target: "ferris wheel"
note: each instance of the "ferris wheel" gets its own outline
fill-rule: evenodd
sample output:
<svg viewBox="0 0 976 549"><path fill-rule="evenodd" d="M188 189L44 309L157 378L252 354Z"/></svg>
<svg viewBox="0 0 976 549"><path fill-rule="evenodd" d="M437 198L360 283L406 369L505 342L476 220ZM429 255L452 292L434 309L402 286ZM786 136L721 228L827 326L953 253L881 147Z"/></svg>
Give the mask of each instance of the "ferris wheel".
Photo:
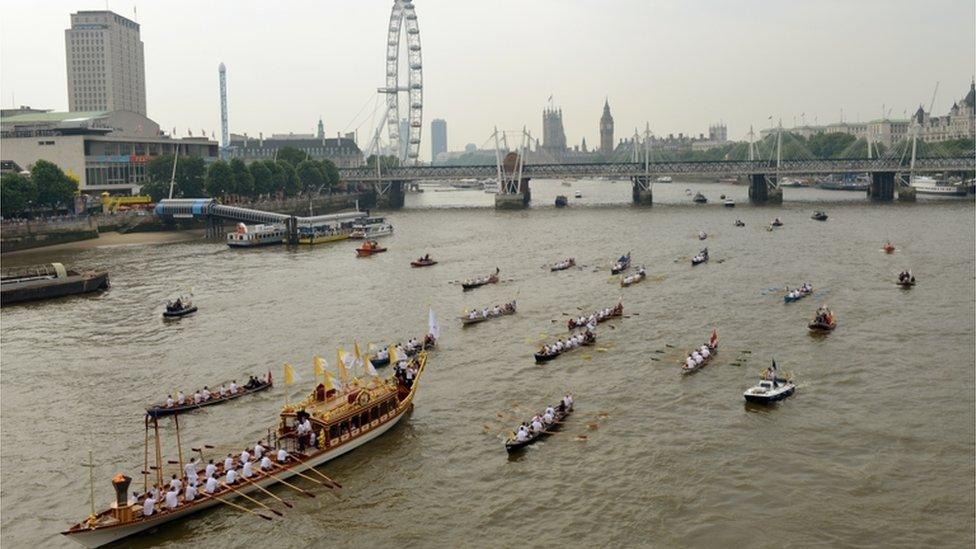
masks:
<svg viewBox="0 0 976 549"><path fill-rule="evenodd" d="M385 119L387 127L390 150L400 158L401 164L416 164L419 160L419 150L421 141L423 98L422 61L419 28L412 0L394 0L388 31L386 61L386 86L378 89L380 94L385 94L387 106ZM406 33L407 71L405 86L400 81L400 56L401 30ZM400 103L399 98L402 91L408 94L408 112L406 134L400 128ZM381 123L376 132L376 143L382 128Z"/></svg>

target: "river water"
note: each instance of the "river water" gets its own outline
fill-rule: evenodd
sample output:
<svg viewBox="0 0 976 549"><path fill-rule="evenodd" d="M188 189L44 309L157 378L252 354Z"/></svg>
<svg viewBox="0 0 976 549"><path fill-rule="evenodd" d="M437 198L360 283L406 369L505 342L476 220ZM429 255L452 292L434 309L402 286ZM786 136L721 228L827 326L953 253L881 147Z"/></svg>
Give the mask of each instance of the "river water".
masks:
<svg viewBox="0 0 976 549"><path fill-rule="evenodd" d="M346 486L338 497L300 478L296 483L319 494L312 500L278 486L274 492L295 504L271 524L228 508L214 509L126 541L122 546L220 548L245 545L283 547L486 547L542 546L757 547L972 547L974 542L974 207L972 201L922 200L915 204L870 204L861 193L786 188L783 206L749 207L745 187L684 183L656 186L653 208L631 208L629 182L532 182L535 204L529 211L494 212L491 196L476 190L408 195L407 209L390 214L398 233L382 240L391 251L368 259L355 259L352 242L298 249L230 250L218 240L103 247L5 256L4 265L49 261L111 268L112 287L107 293L5 308L2 315L2 542L5 547L75 546L57 532L88 514L88 449L94 450L96 507L111 502L110 476L125 471L141 489L144 405L174 392L272 370L280 380L282 362L292 362L302 376L289 398L310 390L313 354L334 362L336 345L406 339L424 334L428 305L439 315L442 332L410 415L383 437L321 468ZM238 449L266 435L287 395L278 385L271 391L186 416L180 421L184 448L207 444ZM598 327L598 344L537 367L531 356L537 344L564 335L566 315L612 305L622 297L627 317ZM578 407L560 432L514 459L507 456L498 433L570 391ZM770 408L746 406L741 394L773 358L799 381L795 396ZM702 371L682 378L677 362L688 348L703 342L714 327L720 332L720 354ZM461 330L457 317L463 308L500 303L518 297L518 314ZM607 274L611 259L627 251L649 271L649 280L625 289ZM191 287L201 312L175 323L160 319L164 299ZM826 337L810 337L805 324L822 302L834 309L840 326ZM453 281L495 270L501 268L503 282L465 293ZM784 305L781 288L807 280L817 289L813 297ZM692 269L687 259L701 248L697 231L707 230L712 262ZM912 267L920 283L908 292L894 285L897 272ZM541 266L572 255L581 267L553 274ZM428 252L441 262L431 269L410 269L409 260ZM174 430L164 421L165 457L175 460ZM585 195L559 211L551 199L577 190ZM702 189L711 202L692 206L684 188ZM809 219L815 207L831 215L825 224ZM740 202L734 210L721 207L721 192ZM776 215L786 224L771 233L763 228ZM889 256L880 250L887 239L899 249Z"/></svg>

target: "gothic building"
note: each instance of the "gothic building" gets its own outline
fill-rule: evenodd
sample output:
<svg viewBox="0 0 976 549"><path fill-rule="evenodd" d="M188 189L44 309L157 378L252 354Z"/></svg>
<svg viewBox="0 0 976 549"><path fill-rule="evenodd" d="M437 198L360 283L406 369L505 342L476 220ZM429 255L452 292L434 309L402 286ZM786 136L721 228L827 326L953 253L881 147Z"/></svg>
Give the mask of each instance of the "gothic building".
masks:
<svg viewBox="0 0 976 549"><path fill-rule="evenodd" d="M541 147L550 153L557 154L564 152L566 148L566 139L562 119L562 109L546 108L543 113L543 141Z"/></svg>
<svg viewBox="0 0 976 549"><path fill-rule="evenodd" d="M600 152L605 153L609 153L613 151L614 147L614 121L610 111L609 103L607 98L600 121Z"/></svg>

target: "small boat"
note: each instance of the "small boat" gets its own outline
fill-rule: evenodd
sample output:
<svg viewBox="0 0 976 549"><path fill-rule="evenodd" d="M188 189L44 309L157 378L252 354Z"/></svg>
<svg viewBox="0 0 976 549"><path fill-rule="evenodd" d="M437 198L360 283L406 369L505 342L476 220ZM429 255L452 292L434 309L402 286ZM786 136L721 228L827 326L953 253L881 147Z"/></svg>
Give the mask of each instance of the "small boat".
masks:
<svg viewBox="0 0 976 549"><path fill-rule="evenodd" d="M484 308L481 312L474 310L468 312L463 316L459 318L463 326L466 326L483 322L491 319L514 314L516 313L516 301L515 300L495 309Z"/></svg>
<svg viewBox="0 0 976 549"><path fill-rule="evenodd" d="M583 197L583 195L581 191L577 190L574 194L574 198L579 199Z"/></svg>
<svg viewBox="0 0 976 549"><path fill-rule="evenodd" d="M402 348L403 353L406 357L410 358L414 356L422 350L429 350L434 348L436 344L436 339L429 334L423 340L423 341L411 346L409 340L407 345ZM370 363L375 367L381 367L389 365L390 361L389 350L390 345L382 347L377 353L369 356Z"/></svg>
<svg viewBox="0 0 976 549"><path fill-rule="evenodd" d="M537 431L528 428L520 440L517 432L513 432L505 443L506 450L510 453L521 450L551 433L553 430L558 429L567 416L572 412L572 402L567 407L562 400L559 404L553 407L553 421L548 423L542 422L542 429Z"/></svg>
<svg viewBox="0 0 976 549"><path fill-rule="evenodd" d="M255 225L250 229L243 223L238 223L235 232L226 235L227 245L232 248L253 247L282 244L286 241L287 233L284 225L277 224L271 225Z"/></svg>
<svg viewBox="0 0 976 549"><path fill-rule="evenodd" d="M489 284L497 283L499 279L498 275L500 271L497 267L494 274L473 279L468 279L462 282L462 289L465 291L477 288Z"/></svg>
<svg viewBox="0 0 976 549"><path fill-rule="evenodd" d="M709 259L708 249L704 247L697 255L692 258L691 262L692 266L695 266L708 261Z"/></svg>
<svg viewBox="0 0 976 549"><path fill-rule="evenodd" d="M615 275L620 273L629 268L631 261L631 252L628 252L627 254L620 257L611 267L611 273Z"/></svg>
<svg viewBox="0 0 976 549"><path fill-rule="evenodd" d="M833 330L837 324L836 316L825 306L820 306L815 317L808 325L809 330L812 332L828 332Z"/></svg>
<svg viewBox="0 0 976 549"><path fill-rule="evenodd" d="M726 199L726 195L725 194L721 194L720 197L720 199L724 200Z"/></svg>
<svg viewBox="0 0 976 549"><path fill-rule="evenodd" d="M783 226L783 222L777 217L772 221L770 225L773 227L776 227Z"/></svg>
<svg viewBox="0 0 976 549"><path fill-rule="evenodd" d="M886 253L890 254L894 252L896 247L889 242L886 242L883 247L883 251Z"/></svg>
<svg viewBox="0 0 976 549"><path fill-rule="evenodd" d="M416 259L418 260L411 261L411 267L426 267L435 265L439 262L429 258L429 254L423 257Z"/></svg>
<svg viewBox="0 0 976 549"><path fill-rule="evenodd" d="M562 186L571 187L572 187L572 183L568 181L562 181L561 184Z"/></svg>
<svg viewBox="0 0 976 549"><path fill-rule="evenodd" d="M735 203L733 199L729 198L725 198L723 203L724 207L730 208L734 208L736 204Z"/></svg>
<svg viewBox="0 0 976 549"><path fill-rule="evenodd" d="M354 239L369 239L381 236L392 235L394 232L394 226L381 217L368 218L361 222L353 225L349 238Z"/></svg>
<svg viewBox="0 0 976 549"><path fill-rule="evenodd" d="M819 210L813 212L811 219L821 221L825 221L828 219L828 215L823 211Z"/></svg>
<svg viewBox="0 0 976 549"><path fill-rule="evenodd" d="M698 235L699 240L703 240L707 239L707 233L703 232L705 231L700 231Z"/></svg>
<svg viewBox="0 0 976 549"><path fill-rule="evenodd" d="M107 270L101 269L86 271L80 271L66 268L61 262L21 267L4 268L0 277L0 304L5 305L21 302L46 299L98 291L109 287L109 274Z"/></svg>
<svg viewBox="0 0 976 549"><path fill-rule="evenodd" d="M734 223L734 226L737 227L744 227L745 225L745 223L740 220L737 219Z"/></svg>
<svg viewBox="0 0 976 549"><path fill-rule="evenodd" d="M186 316L196 312L198 309L192 302L191 297L187 296L182 296L173 301L167 303L166 308L162 314L164 318L177 318Z"/></svg>
<svg viewBox="0 0 976 549"><path fill-rule="evenodd" d="M550 271L554 272L568 269L576 265L575 258L568 258L550 266Z"/></svg>
<svg viewBox="0 0 976 549"><path fill-rule="evenodd" d="M627 287L634 284L638 283L646 278L646 269L642 266L638 266L635 273L621 278L620 283L621 287Z"/></svg>
<svg viewBox="0 0 976 549"><path fill-rule="evenodd" d="M567 342L563 342L561 338L553 347L562 342L564 346L558 350L545 345L540 351L534 353L535 363L544 363L550 361L567 352L582 346L589 346L595 343L596 337L593 332L588 329L582 332L579 332L567 338ZM569 341L576 341L577 343L570 344Z"/></svg>
<svg viewBox="0 0 976 549"><path fill-rule="evenodd" d="M792 395L795 391L796 386L791 378L783 378L777 376L776 365L774 360L773 366L764 370L758 384L746 390L743 395L747 402L758 404L769 404L786 398Z"/></svg>
<svg viewBox="0 0 976 549"><path fill-rule="evenodd" d="M357 257L366 257L375 254L387 251L387 248L379 246L376 240L366 240L360 247L356 249L356 253Z"/></svg>
<svg viewBox="0 0 976 549"><path fill-rule="evenodd" d="M696 371L704 367L717 355L718 339L717 332L714 328L708 342L702 345L707 348L709 352L707 357L703 356L701 362L695 362L693 355L696 352L700 352L698 348L691 353L689 353L687 358L681 364L682 373L685 374Z"/></svg>
<svg viewBox="0 0 976 549"><path fill-rule="evenodd" d="M555 205L558 209L559 208L565 207L568 203L568 198L564 195L558 195L555 199Z"/></svg>
<svg viewBox="0 0 976 549"><path fill-rule="evenodd" d="M659 183L671 183L673 180L671 176L661 176L657 178L656 177L656 182Z"/></svg>
<svg viewBox="0 0 976 549"><path fill-rule="evenodd" d="M257 382L249 387L245 385L237 389L236 393L232 394L229 392L223 396L216 393L212 394L211 398L198 403L188 402L182 405L167 406L165 402L149 406L146 410L150 417L159 417L192 411L201 408L224 403L241 397L245 395L263 391L272 387L273 383L270 371L264 380L256 378ZM192 397L186 400L192 400Z"/></svg>
<svg viewBox="0 0 976 549"><path fill-rule="evenodd" d="M787 293L784 297L784 302L789 303L797 301L809 295L813 292L812 285L805 283L799 287L791 291L787 286Z"/></svg>
<svg viewBox="0 0 976 549"><path fill-rule="evenodd" d="M700 192L699 192L695 194L693 198L693 202L700 204L704 204L708 202L707 198Z"/></svg>
<svg viewBox="0 0 976 549"><path fill-rule="evenodd" d="M614 307L602 309L594 312L589 315L576 318L570 318L567 322L567 328L570 330L583 327L589 324L598 324L617 317L621 317L623 313L623 306L620 301Z"/></svg>
<svg viewBox="0 0 976 549"><path fill-rule="evenodd" d="M909 288L913 287L916 283L915 277L910 270L908 271L904 271L899 274L897 284L903 288Z"/></svg>

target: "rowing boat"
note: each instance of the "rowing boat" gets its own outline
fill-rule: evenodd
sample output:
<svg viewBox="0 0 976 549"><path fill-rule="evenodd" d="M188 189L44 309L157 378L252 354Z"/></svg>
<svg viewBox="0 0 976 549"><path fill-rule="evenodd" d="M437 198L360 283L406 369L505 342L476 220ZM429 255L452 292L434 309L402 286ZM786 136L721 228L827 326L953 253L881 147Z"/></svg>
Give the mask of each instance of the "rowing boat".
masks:
<svg viewBox="0 0 976 549"><path fill-rule="evenodd" d="M186 404L168 407L163 403L150 406L146 410L149 415L153 417L157 417L188 412L201 408L225 403L243 396L263 391L269 389L273 386L273 382L271 378L271 373L269 372L266 380L261 381L256 385L251 388L240 387L235 394L228 393L224 396L216 394L209 399L198 403L187 402Z"/></svg>
<svg viewBox="0 0 976 549"><path fill-rule="evenodd" d="M474 279L468 279L462 282L462 289L466 291L480 287L489 284L493 284L499 282L499 269L496 268L496 272L490 275Z"/></svg>
<svg viewBox="0 0 976 549"><path fill-rule="evenodd" d="M404 349L404 354L408 357L414 357L419 351L433 349L436 344L436 340L429 335L424 338L424 339L421 345L413 348ZM388 352L381 358L378 354L369 357L370 363L375 367L381 367L389 365L390 359Z"/></svg>
<svg viewBox="0 0 976 549"><path fill-rule="evenodd" d="M640 282L646 278L646 271L643 266L637 268L636 273L621 278L620 285L623 287L627 287L633 284Z"/></svg>
<svg viewBox="0 0 976 549"><path fill-rule="evenodd" d="M542 363L550 361L567 352L579 347L573 347L569 348L565 347L562 350L548 353L540 352L533 353L536 363ZM586 330L588 331L583 332L584 337L580 346L590 346L595 343L596 337L592 331Z"/></svg>
<svg viewBox="0 0 976 549"><path fill-rule="evenodd" d="M631 253L629 252L623 256L614 263L611 268L611 273L615 275L620 273L629 268L631 261Z"/></svg>
<svg viewBox="0 0 976 549"><path fill-rule="evenodd" d="M713 331L708 342L705 344L709 350L709 356L704 358L702 362L693 366L689 366L686 361L681 363L682 374L687 374L696 371L709 363L717 353L718 343L718 337L717 332L714 328ZM692 356L690 352L688 356Z"/></svg>
<svg viewBox="0 0 976 549"><path fill-rule="evenodd" d="M692 266L698 265L702 263L708 262L709 259L708 250L709 249L705 248L700 251L698 255L694 256L691 261Z"/></svg>
<svg viewBox="0 0 976 549"><path fill-rule="evenodd" d="M543 429L537 432L530 429L528 434L525 440L517 441L513 433L505 443L505 448L510 453L521 450L544 437L549 435L553 430L558 429L567 416L571 414L573 409L572 406L565 408L561 402L558 406L554 407L555 412L553 422L543 425Z"/></svg>
<svg viewBox="0 0 976 549"><path fill-rule="evenodd" d="M811 294L812 294L813 290L812 286L802 286L798 288L788 292L784 297L784 302L789 303L797 301Z"/></svg>
<svg viewBox="0 0 976 549"><path fill-rule="evenodd" d="M195 500L187 502L180 498L178 507L158 510L148 517L143 515L141 505L127 503L127 492L131 478L119 474L113 480L116 500L109 508L93 514L62 532L64 536L90 548L99 547L165 524L222 503L255 513L250 509L231 503L229 499L280 483L351 451L382 435L396 425L413 406L413 401L426 365L426 353L422 353L415 359L416 375L409 385L399 378L372 381L368 386L345 386L341 392L326 389L321 383L300 403L284 406L277 426L275 443L291 454L285 463L275 465L268 473L255 466L253 476L239 481L232 489L223 485L210 495L202 491ZM302 450L296 448L295 435L299 415L307 415L317 436L317 447ZM157 483L162 484L162 468L159 462L156 468Z"/></svg>
<svg viewBox="0 0 976 549"><path fill-rule="evenodd" d="M463 326L471 325L483 322L491 319L514 314L516 313L516 301L512 301L499 308L499 312L497 313L489 309L486 317L481 313L474 311L465 316L459 317Z"/></svg>
<svg viewBox="0 0 976 549"><path fill-rule="evenodd" d="M570 258L559 262L551 266L549 271L554 272L568 269L576 265L575 258Z"/></svg>
<svg viewBox="0 0 976 549"><path fill-rule="evenodd" d="M612 308L610 308L608 313L603 313L607 309L603 309L594 312L589 315L576 318L570 318L567 322L567 326L569 330L583 327L590 323L591 319L597 323L601 323L616 317L622 316L623 312L623 306L621 301Z"/></svg>

